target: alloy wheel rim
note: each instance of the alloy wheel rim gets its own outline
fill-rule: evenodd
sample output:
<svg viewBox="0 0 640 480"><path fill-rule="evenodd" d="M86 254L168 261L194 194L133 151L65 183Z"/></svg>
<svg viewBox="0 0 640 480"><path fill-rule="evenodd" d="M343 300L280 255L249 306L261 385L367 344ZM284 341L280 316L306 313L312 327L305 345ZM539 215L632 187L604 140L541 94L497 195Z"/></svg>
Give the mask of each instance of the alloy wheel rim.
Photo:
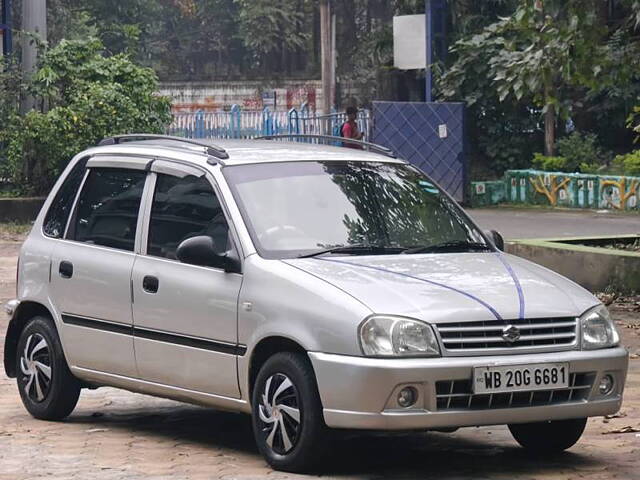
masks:
<svg viewBox="0 0 640 480"><path fill-rule="evenodd" d="M284 374L278 373L269 377L265 383L259 406L259 415L263 434L268 447L276 453L282 455L286 454L294 448L298 440L302 420L298 393L292 381Z"/></svg>
<svg viewBox="0 0 640 480"><path fill-rule="evenodd" d="M52 374L50 352L49 346L45 339L42 335L36 333L28 336L25 346L20 358L20 367L23 375L24 387L24 391L32 401L39 403L46 399L50 389Z"/></svg>

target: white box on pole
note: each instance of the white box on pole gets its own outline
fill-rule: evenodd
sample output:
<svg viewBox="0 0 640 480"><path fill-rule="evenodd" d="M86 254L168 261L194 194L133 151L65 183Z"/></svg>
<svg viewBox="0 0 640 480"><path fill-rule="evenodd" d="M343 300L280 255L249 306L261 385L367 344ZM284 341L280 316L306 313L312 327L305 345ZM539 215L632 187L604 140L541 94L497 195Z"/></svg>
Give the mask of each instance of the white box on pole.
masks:
<svg viewBox="0 0 640 480"><path fill-rule="evenodd" d="M422 69L426 68L426 19L424 14L416 15L394 16L393 21L394 59L394 66L399 69L405 70L414 69Z"/></svg>

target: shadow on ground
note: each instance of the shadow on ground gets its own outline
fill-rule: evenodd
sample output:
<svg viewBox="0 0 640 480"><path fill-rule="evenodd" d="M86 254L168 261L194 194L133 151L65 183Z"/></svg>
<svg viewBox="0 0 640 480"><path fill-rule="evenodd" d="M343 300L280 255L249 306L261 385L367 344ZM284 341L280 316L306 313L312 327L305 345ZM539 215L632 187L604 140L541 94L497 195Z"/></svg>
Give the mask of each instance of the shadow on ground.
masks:
<svg viewBox="0 0 640 480"><path fill-rule="evenodd" d="M465 435L429 432L395 434L383 433L340 432L335 437L321 473L322 475L376 478L421 478L430 477L442 479L465 477L470 478L489 478L511 474L528 478L554 473L579 470L589 470L598 463L588 456L569 452L552 457L537 457L529 455L515 444L506 447L493 442L489 434L480 439L475 439ZM242 414L220 412L192 406L160 408L149 414L138 409L120 409L104 414L75 414L66 421L92 428L120 429L159 437L167 437L177 441L212 448L229 450L260 457L253 439L250 417Z"/></svg>

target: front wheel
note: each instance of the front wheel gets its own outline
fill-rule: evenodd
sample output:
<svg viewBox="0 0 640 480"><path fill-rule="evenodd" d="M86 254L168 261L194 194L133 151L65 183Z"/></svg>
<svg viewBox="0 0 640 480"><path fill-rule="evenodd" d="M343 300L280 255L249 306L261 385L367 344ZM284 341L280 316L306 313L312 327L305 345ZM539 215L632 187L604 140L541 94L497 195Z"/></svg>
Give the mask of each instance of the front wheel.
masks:
<svg viewBox="0 0 640 480"><path fill-rule="evenodd" d="M545 453L557 453L565 450L573 446L579 439L584 431L587 420L586 418L575 419L522 424L511 424L508 426L511 433L517 442L523 447L534 452Z"/></svg>
<svg viewBox="0 0 640 480"><path fill-rule="evenodd" d="M321 404L312 367L307 357L299 353L283 352L274 355L265 362L258 374L254 385L252 397L252 417L254 434L259 450L266 460L274 469L292 472L305 472L317 467L326 450L327 430L323 417Z"/></svg>
<svg viewBox="0 0 640 480"><path fill-rule="evenodd" d="M17 382L22 402L30 414L36 418L46 420L58 420L66 417L73 411L80 395L80 386L78 381L70 372L66 362L58 335L50 319L43 317L34 317L27 324L21 333L18 343L17 358Z"/></svg>

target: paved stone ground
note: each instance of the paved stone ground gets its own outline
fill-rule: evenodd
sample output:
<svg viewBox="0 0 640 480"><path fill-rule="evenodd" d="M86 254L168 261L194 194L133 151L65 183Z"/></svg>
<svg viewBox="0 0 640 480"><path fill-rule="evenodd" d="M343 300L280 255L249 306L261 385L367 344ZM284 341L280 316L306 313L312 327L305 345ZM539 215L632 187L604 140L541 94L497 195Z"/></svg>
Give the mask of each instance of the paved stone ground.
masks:
<svg viewBox="0 0 640 480"><path fill-rule="evenodd" d="M539 209L533 208L521 209L510 207L493 208L467 209L468 213L475 219L482 228L499 230L506 239L540 238L578 236L624 234L640 234L640 216L636 213L625 213L609 211Z"/></svg>
<svg viewBox="0 0 640 480"><path fill-rule="evenodd" d="M14 380L6 378L1 368L0 379L0 480L69 479L80 480L195 479L263 479L308 478L271 471L258 454L253 442L249 418L242 415L220 412L108 388L83 392L75 412L65 422L45 422L32 419L22 407ZM331 460L327 463L324 478L357 479L486 479L640 479L640 437L634 433L606 433L626 427L640 428L640 306L633 303L621 303L612 308L626 344L634 353L621 418L591 418L582 441L567 453L551 458L532 458L517 447L505 427L474 428L462 429L453 434L419 433L396 435L343 435L337 440ZM0 303L14 295L15 265L19 239L0 235ZM0 350L6 328L6 317L0 316Z"/></svg>

